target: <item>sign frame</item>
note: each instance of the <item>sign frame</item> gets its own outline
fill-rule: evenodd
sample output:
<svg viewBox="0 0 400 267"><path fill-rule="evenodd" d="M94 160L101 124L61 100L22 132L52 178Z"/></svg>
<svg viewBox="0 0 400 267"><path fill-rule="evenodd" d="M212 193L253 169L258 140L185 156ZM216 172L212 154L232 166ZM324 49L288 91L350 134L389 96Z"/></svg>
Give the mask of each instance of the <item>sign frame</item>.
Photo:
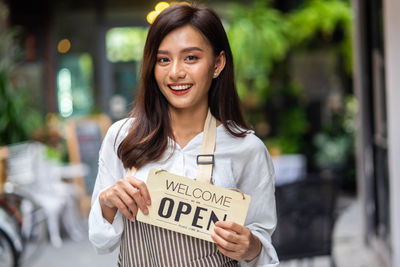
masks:
<svg viewBox="0 0 400 267"><path fill-rule="evenodd" d="M170 173L164 170L159 170L152 168L149 172L148 178L146 183L152 202L148 208L149 212L147 216L139 209L137 216L137 220L144 223L147 223L208 241L213 242L211 235L214 231L214 225L217 220L230 221L244 225L251 199L249 195L229 189L228 189Z"/></svg>

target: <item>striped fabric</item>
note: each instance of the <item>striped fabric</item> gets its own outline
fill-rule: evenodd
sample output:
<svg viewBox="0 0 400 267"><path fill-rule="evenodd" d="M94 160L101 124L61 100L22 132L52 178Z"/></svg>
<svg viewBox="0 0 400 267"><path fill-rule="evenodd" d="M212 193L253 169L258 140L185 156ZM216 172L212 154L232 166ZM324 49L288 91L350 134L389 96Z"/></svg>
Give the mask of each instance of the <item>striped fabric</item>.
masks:
<svg viewBox="0 0 400 267"><path fill-rule="evenodd" d="M124 217L124 232L122 236L118 261L118 267L125 267L141 266L146 267L157 267L194 266L209 267L224 266L228 267L233 266L238 266L236 261L227 257L220 253L214 243L206 241L155 226L139 222L132 222Z"/></svg>

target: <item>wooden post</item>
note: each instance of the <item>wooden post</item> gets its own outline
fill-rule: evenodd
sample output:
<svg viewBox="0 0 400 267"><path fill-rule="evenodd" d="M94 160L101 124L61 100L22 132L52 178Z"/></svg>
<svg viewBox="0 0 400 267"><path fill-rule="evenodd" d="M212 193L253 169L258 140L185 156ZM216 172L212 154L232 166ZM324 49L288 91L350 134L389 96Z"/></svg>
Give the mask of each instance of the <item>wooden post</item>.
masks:
<svg viewBox="0 0 400 267"><path fill-rule="evenodd" d="M4 185L6 181L7 176L6 173L6 160L8 156L8 151L7 147L0 147L0 193L2 193L4 188Z"/></svg>

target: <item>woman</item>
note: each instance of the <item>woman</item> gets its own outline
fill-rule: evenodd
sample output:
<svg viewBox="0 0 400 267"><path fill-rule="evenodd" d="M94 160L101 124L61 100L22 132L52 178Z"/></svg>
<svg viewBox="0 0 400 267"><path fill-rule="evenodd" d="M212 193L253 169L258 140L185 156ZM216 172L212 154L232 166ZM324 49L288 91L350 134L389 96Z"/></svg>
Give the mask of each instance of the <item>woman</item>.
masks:
<svg viewBox="0 0 400 267"><path fill-rule="evenodd" d="M239 101L234 82L233 60L227 37L220 20L216 14L208 8L185 5L174 5L161 13L150 27L145 45L141 77L141 86L136 104L130 118L113 124L107 133L100 152L99 170L94 191L89 219L89 238L100 253L111 251L120 245L119 266L237 266L239 261L241 266L278 266L278 259L271 242L271 235L276 225L274 189L274 172L270 157L264 145L245 124L239 106ZM214 165L212 171L212 181L215 185L230 188L237 188L252 197L246 221L244 226L229 222L217 222L212 237L215 244L161 228L138 222L134 219L139 208L146 215L151 201L146 185L147 176L150 168L163 169L178 175L196 178L198 167L195 161L202 145L203 131L207 115L215 119L216 135L213 145ZM135 171L127 173L128 168Z"/></svg>

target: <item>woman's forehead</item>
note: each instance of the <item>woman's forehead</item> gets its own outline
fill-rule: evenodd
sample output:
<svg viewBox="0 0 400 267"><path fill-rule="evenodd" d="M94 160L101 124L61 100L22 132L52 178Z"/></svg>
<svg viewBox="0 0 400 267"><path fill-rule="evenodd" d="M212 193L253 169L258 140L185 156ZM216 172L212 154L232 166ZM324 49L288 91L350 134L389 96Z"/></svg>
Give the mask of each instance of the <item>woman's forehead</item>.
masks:
<svg viewBox="0 0 400 267"><path fill-rule="evenodd" d="M168 50L179 51L189 47L195 47L199 48L204 51L212 50L212 48L208 40L201 32L189 25L186 25L175 29L165 36L160 45L158 50Z"/></svg>

